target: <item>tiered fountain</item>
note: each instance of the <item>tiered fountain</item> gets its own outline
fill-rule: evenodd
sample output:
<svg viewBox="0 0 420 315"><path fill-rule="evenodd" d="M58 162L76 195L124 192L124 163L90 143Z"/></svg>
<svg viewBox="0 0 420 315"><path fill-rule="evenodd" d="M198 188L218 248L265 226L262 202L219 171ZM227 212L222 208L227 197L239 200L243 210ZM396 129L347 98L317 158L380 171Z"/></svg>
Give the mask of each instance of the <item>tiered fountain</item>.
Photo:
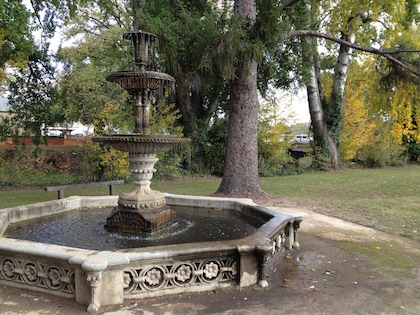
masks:
<svg viewBox="0 0 420 315"><path fill-rule="evenodd" d="M157 39L156 35L140 31L125 34L123 38L132 40L134 45L135 61L138 71L134 72L113 72L108 76L107 81L116 83L128 91L131 97L135 119L134 133L129 135L111 135L93 138L93 141L105 143L118 150L128 152L128 159L135 189L127 193L122 193L119 197L118 204L107 221L106 228L111 230L137 232L142 231L151 231L160 227L173 220L177 214L167 206L163 194L150 188L151 180L155 171L154 166L158 159L155 153L167 151L176 144L187 142L191 139L165 136L150 135L150 96L158 90L175 81L173 77L167 74L149 70L151 64L149 60Z"/></svg>
<svg viewBox="0 0 420 315"><path fill-rule="evenodd" d="M234 286L267 285L267 261L297 245L297 230L302 219L259 206L248 199L184 196L161 193L150 189L150 181L153 175L157 152L169 150L175 144L190 141L184 138L150 135L149 115L151 95L165 85L173 83L174 79L169 75L153 71L148 66L150 48L157 40L155 35L143 32L135 32L124 35L134 42L137 72L115 72L108 77L108 81L117 83L129 92L132 98L135 115L135 128L133 134L96 137L94 141L106 143L119 150L128 152L131 172L134 182L134 189L119 196L74 196L62 199L0 210L0 266L0 284L49 293L75 299L79 303L88 304L88 311L97 311L101 305L120 305L127 299L135 299L187 292L213 290L217 287ZM148 238L158 234L158 242L142 243L144 234ZM70 222L62 220L67 214L71 218ZM226 230L217 233L223 224ZM126 242L127 232L131 243ZM177 224L183 220L189 224ZM157 229L161 233L149 233ZM219 218L216 225L213 218ZM41 223L34 227L31 223ZM103 228L105 220L107 231ZM173 226L178 229L174 234ZM162 236L166 242L160 242ZM183 233L188 230L191 234Z"/></svg>

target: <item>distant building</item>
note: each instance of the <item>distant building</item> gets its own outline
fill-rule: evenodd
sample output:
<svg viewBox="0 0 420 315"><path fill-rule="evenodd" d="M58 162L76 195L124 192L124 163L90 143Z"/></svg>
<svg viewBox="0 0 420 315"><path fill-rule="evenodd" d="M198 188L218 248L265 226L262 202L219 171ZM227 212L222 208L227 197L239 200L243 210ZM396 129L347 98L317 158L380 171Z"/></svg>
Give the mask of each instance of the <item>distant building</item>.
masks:
<svg viewBox="0 0 420 315"><path fill-rule="evenodd" d="M47 133L49 137L49 143L56 138L84 138L93 134L93 126L88 126L84 125L79 122L75 122L64 126L58 125L53 127L49 127ZM13 115L10 111L10 107L8 104L8 99L0 96L0 123L3 118L10 117ZM8 144L13 144L13 140L10 138L8 138L4 141ZM29 138L22 138L22 141L28 144L31 142ZM52 143L50 144L60 145L64 144L64 140L59 143ZM23 134L24 130L20 129L18 133Z"/></svg>
<svg viewBox="0 0 420 315"><path fill-rule="evenodd" d="M298 134L300 135L295 135L293 141L298 144L310 144L313 140L309 135L303 134Z"/></svg>

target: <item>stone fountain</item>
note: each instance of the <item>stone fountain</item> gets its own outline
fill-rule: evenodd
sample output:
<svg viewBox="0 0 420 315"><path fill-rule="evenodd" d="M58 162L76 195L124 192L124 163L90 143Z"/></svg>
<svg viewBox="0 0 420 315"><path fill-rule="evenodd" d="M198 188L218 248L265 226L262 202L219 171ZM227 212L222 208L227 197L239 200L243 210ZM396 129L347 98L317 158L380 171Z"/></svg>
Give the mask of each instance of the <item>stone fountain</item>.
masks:
<svg viewBox="0 0 420 315"><path fill-rule="evenodd" d="M110 73L106 81L116 83L128 91L132 102L135 119L134 133L129 135L111 135L93 138L93 141L105 143L118 150L128 152L128 159L130 166L130 171L133 179L134 189L129 192L120 194L117 206L107 220L106 229L131 232L146 231L151 231L163 226L174 219L176 215L174 211L166 206L163 194L150 188L151 180L155 171L154 166L158 159L155 153L167 151L176 144L190 142L188 138L151 135L150 126L150 97L158 90L163 89L165 85L174 83L174 78L167 74L150 70L151 65L150 58L151 54L154 50L153 46L157 41L155 34L139 31L124 34L124 38L132 40L134 47L135 63L139 71L131 72L126 71Z"/></svg>
<svg viewBox="0 0 420 315"><path fill-rule="evenodd" d="M127 152L135 189L119 196L72 196L67 198L0 210L0 284L72 298L77 302L88 305L87 310L95 312L103 305L121 305L125 299L136 299L188 292L208 291L223 287L236 286L244 287L256 284L264 287L268 285L268 262L297 246L297 234L302 218L281 213L258 205L249 199L204 197L163 194L150 188L157 152L167 151L176 144L188 142L189 139L166 136L151 135L149 114L152 95L168 84L173 84L174 80L171 76L152 70L150 52L157 39L155 35L144 32L131 32L124 37L133 40L137 72L113 72L106 80L118 84L128 91L131 96L135 117L135 128L132 134L95 137L94 141L108 144L118 150ZM105 234L104 246L85 247L83 232L73 230L75 220L46 228L47 235L40 240L35 237L23 238L9 231L16 230L39 235L40 229L27 227L35 221L43 225L64 215L83 216L83 212L90 215L91 220L82 219L82 229L95 232L93 239ZM228 239L220 235L210 241L206 236L219 229L220 224L210 225L212 217L221 217L227 224L227 232L239 230L238 217L246 218L246 224L256 221L251 230ZM111 239L118 240L127 234L130 239L137 238L142 234L146 234L146 239L154 235L172 238L171 242L149 245L141 244L119 247L109 246ZM204 218L206 229L192 229L196 240L186 236L181 242L182 229L173 234L169 232L183 214L187 212L187 218L193 227L197 222L194 218ZM74 243L67 243L68 237L59 238L64 234L64 228L69 228ZM57 242L49 242L51 233L59 237ZM103 219L96 211L105 215ZM156 230L160 233L149 233ZM227 219L233 213L233 218Z"/></svg>

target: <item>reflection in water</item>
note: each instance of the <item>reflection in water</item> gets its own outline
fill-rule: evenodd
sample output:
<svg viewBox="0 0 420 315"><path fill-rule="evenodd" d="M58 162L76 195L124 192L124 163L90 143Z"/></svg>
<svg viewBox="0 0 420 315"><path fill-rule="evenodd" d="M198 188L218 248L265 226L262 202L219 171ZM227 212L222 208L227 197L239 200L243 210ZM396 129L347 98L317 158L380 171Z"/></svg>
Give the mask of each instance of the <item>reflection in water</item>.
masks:
<svg viewBox="0 0 420 315"><path fill-rule="evenodd" d="M105 231L104 225L113 208L82 210L76 210L10 225L6 231L5 236L11 238L73 247L97 250L108 250L166 245L196 242L228 240L243 238L257 229L262 223L261 221L248 217L234 210L218 210L199 208L177 207L171 208L177 212L177 218L159 230L152 233L126 234Z"/></svg>

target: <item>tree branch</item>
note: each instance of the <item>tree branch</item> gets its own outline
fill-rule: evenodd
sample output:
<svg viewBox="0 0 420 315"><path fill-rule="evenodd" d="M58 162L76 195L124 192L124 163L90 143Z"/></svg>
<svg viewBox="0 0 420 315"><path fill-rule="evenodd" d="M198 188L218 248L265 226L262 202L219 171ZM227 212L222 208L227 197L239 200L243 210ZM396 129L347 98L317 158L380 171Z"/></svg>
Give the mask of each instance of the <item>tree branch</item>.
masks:
<svg viewBox="0 0 420 315"><path fill-rule="evenodd" d="M395 63L420 78L420 72L410 67L401 61L390 55L405 52L417 53L420 52L419 50L401 50L403 51L396 50L390 51L369 47L362 46L357 44L346 41L337 37L311 30L299 30L297 31L293 31L288 34L288 37L293 37L310 36L322 38L350 47L357 50L375 54L382 56Z"/></svg>
<svg viewBox="0 0 420 315"><path fill-rule="evenodd" d="M107 29L111 28L110 27L109 24L106 24L95 17L91 16L88 16L89 19L92 20L98 24L96 25L99 25Z"/></svg>
<svg viewBox="0 0 420 315"><path fill-rule="evenodd" d="M282 8L284 9L288 9L300 1L302 0L289 0L288 2L284 4Z"/></svg>
<svg viewBox="0 0 420 315"><path fill-rule="evenodd" d="M124 22L123 24L121 16L122 15L120 9L118 1L114 0L114 4L115 14L113 14L119 27L123 27L124 26Z"/></svg>

